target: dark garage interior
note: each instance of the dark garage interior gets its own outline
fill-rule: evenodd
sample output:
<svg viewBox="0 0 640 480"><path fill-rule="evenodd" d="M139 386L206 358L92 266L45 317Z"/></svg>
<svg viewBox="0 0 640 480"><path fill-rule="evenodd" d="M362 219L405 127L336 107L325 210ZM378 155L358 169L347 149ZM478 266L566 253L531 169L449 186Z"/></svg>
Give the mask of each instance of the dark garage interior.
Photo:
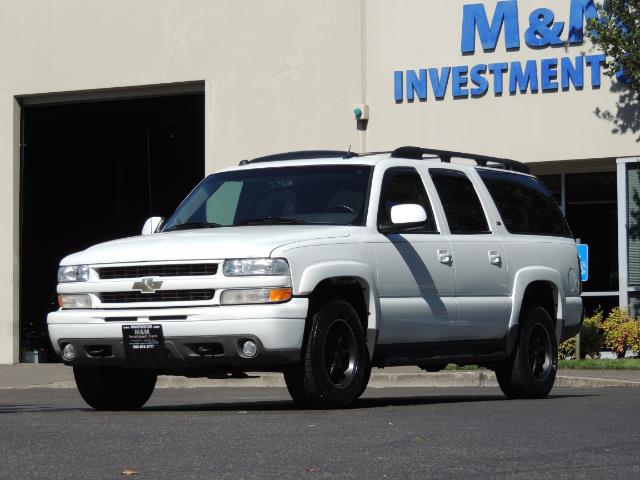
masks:
<svg viewBox="0 0 640 480"><path fill-rule="evenodd" d="M46 327L46 314L57 307L55 292L57 265L64 256L100 242L139 234L144 221L150 216L168 216L204 175L204 93L185 94L65 103L22 105L20 292L21 361L25 361L25 352L38 351L38 362L57 361L49 343Z"/></svg>

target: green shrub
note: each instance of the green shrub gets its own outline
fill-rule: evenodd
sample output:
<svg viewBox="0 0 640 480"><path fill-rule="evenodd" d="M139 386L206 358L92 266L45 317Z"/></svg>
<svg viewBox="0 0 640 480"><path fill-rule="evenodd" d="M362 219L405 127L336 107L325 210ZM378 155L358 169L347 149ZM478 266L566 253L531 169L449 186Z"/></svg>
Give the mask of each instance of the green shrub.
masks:
<svg viewBox="0 0 640 480"><path fill-rule="evenodd" d="M631 317L627 311L619 308L613 308L604 322L603 326L604 334L604 345L612 350L619 358L624 357L628 348L636 351L640 351L640 324L637 319Z"/></svg>
<svg viewBox="0 0 640 480"><path fill-rule="evenodd" d="M576 337L572 337L559 344L558 351L560 359L569 359L575 357Z"/></svg>
<svg viewBox="0 0 640 480"><path fill-rule="evenodd" d="M603 314L601 310L597 310L594 314L584 319L582 327L580 331L580 336L581 358L595 358L599 356L602 345ZM576 343L575 336L563 342L559 345L559 356L565 359L575 357Z"/></svg>

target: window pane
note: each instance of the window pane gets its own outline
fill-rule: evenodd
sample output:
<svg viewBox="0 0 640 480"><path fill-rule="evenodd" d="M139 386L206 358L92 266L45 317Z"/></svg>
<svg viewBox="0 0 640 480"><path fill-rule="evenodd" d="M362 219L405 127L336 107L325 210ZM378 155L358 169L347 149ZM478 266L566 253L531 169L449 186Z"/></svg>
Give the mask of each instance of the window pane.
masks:
<svg viewBox="0 0 640 480"><path fill-rule="evenodd" d="M165 230L182 224L207 222L229 227L257 220L282 219L311 224L364 225L366 200L368 195L371 166L357 165L312 166L238 169L210 175L183 202L166 224Z"/></svg>
<svg viewBox="0 0 640 480"><path fill-rule="evenodd" d="M440 169L431 169L430 173L443 206L451 234L467 234L490 233L487 221L479 198L472 184L465 174L459 171Z"/></svg>
<svg viewBox="0 0 640 480"><path fill-rule="evenodd" d="M545 186L554 198L558 205L561 205L562 200L561 189L561 175L557 174L553 175L538 175L537 177Z"/></svg>
<svg viewBox="0 0 640 480"><path fill-rule="evenodd" d="M567 174L565 178L567 206L565 211L567 220L575 237L579 239L581 243L589 245L589 280L583 283L584 292L595 291L618 291L617 194L616 173L610 172L594 173ZM625 216L625 211L620 213Z"/></svg>
<svg viewBox="0 0 640 480"><path fill-rule="evenodd" d="M627 164L627 229L628 233L627 237L628 259L628 285L636 287L640 286L640 169L638 164ZM638 306L640 307L640 295L637 299Z"/></svg>
<svg viewBox="0 0 640 480"><path fill-rule="evenodd" d="M615 202L617 198L617 190L616 173L613 172L609 173L595 173L567 174L565 178L566 190L566 199L567 203L577 203L599 201L608 201Z"/></svg>
<svg viewBox="0 0 640 480"><path fill-rule="evenodd" d="M506 172L478 169L478 173L484 182L492 197L507 229L510 233L519 234L546 235L572 237L571 233L555 201L541 182L533 177Z"/></svg>
<svg viewBox="0 0 640 480"><path fill-rule="evenodd" d="M217 191L213 193L206 202L206 222L215 223L222 225L228 225L232 224L243 184L243 182L235 181L223 183Z"/></svg>
<svg viewBox="0 0 640 480"><path fill-rule="evenodd" d="M437 233L434 216L422 180L416 170L411 168L393 168L386 172L384 178L378 216L378 225L391 225L390 215L391 207L402 204L416 204L420 205L424 208L427 215L427 219L424 226L418 229L412 230L412 233Z"/></svg>

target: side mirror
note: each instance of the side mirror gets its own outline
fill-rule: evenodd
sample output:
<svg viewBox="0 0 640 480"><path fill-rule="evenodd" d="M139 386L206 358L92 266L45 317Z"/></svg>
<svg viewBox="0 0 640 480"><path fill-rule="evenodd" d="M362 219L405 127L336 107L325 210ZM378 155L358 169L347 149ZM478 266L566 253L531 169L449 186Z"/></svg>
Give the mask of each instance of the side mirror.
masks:
<svg viewBox="0 0 640 480"><path fill-rule="evenodd" d="M391 221L394 224L398 224L421 223L427 221L427 214L423 207L417 204L402 204L398 205L392 206L390 213Z"/></svg>
<svg viewBox="0 0 640 480"><path fill-rule="evenodd" d="M142 229L141 234L144 235L150 235L156 233L159 228L164 222L164 217L152 217L147 219Z"/></svg>
<svg viewBox="0 0 640 480"><path fill-rule="evenodd" d="M391 225L381 225L379 229L382 233L388 233L405 231L422 226L427 219L427 215L426 212L422 206L417 204L402 204L393 206L392 207L390 213Z"/></svg>

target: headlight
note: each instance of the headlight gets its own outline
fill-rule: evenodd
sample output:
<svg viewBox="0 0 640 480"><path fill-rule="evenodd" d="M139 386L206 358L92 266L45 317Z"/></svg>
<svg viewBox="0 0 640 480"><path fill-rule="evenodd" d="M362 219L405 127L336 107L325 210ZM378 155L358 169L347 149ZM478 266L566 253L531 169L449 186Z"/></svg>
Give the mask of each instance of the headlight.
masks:
<svg viewBox="0 0 640 480"><path fill-rule="evenodd" d="M64 309L79 308L89 309L92 308L91 296L84 294L59 294L58 297L58 303L60 307Z"/></svg>
<svg viewBox="0 0 640 480"><path fill-rule="evenodd" d="M291 288L266 288L262 289L233 289L222 291L220 303L224 305L254 304L269 303L275 303L289 301L292 297L292 292Z"/></svg>
<svg viewBox="0 0 640 480"><path fill-rule="evenodd" d="M79 266L67 266L59 267L58 272L57 279L59 283L72 282L85 282L89 280L89 267L86 265L81 265Z"/></svg>
<svg viewBox="0 0 640 480"><path fill-rule="evenodd" d="M249 276L253 275L280 276L290 275L290 269L288 263L285 259L257 258L259 259L232 259L224 261L223 272L225 276Z"/></svg>

